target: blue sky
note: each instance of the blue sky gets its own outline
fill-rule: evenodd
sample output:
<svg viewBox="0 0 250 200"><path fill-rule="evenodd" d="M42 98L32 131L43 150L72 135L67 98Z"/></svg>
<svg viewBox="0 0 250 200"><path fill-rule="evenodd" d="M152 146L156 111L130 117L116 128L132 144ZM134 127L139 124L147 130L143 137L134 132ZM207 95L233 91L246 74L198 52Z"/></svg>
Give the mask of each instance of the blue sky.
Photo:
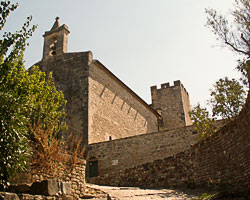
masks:
<svg viewBox="0 0 250 200"><path fill-rule="evenodd" d="M190 95L191 104L194 105L198 102L204 104L209 97L209 90L217 79L226 76L239 78L240 74L235 69L238 56L234 54L228 49L220 47L220 43L209 29L205 27L206 19L205 8L214 8L223 13L228 15L228 9L232 8L234 0L112 0L36 0L34 1L28 0L13 1L18 2L20 6L9 18L5 30L12 31L16 30L21 27L26 17L32 15L34 24L38 24L37 30L29 41L30 45L25 54L26 66L27 68L38 61L42 59L43 39L42 35L52 27L56 16L60 16L60 23L68 26L70 31L68 48L68 52L92 51L94 58L101 62L119 78L147 102L151 104L150 90L150 86L157 85L159 88L161 83L171 82L171 84L176 80L181 80Z"/></svg>

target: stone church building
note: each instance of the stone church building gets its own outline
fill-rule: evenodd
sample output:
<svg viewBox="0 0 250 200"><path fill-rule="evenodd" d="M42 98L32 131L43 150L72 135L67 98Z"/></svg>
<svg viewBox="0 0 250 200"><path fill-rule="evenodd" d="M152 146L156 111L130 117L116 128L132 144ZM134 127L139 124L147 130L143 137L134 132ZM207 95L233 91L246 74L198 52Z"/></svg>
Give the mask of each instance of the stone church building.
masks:
<svg viewBox="0 0 250 200"><path fill-rule="evenodd" d="M67 48L68 36L70 32L66 25L60 25L58 17L56 20L50 31L45 31L44 38L43 57L41 61L35 64L39 66L42 71L49 72L52 70L57 88L63 92L67 101L67 123L70 131L75 137L82 138L83 143L88 146L89 157L87 175L89 177L132 166L136 163L140 163L147 162L154 159L161 155L158 150L162 152L166 152L170 151L169 145L176 145L180 141L182 147L186 145L189 146L192 139L179 141L180 134L184 134L186 138L193 137L189 130L184 128L192 124L188 114L190 107L189 96L186 90L183 86L180 81L175 81L173 87L168 83L161 84L161 88L157 89L156 85L151 87L152 105L148 104L142 99L98 60L94 59L91 51L85 52L67 52ZM172 131L185 130L177 133Z"/></svg>

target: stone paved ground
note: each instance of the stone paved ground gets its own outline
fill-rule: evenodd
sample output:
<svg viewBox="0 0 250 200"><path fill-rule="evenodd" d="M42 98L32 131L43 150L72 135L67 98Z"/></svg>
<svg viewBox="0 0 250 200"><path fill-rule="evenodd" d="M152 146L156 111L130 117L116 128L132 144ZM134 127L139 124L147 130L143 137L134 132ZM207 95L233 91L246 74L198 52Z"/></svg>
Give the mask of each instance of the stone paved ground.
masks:
<svg viewBox="0 0 250 200"><path fill-rule="evenodd" d="M201 196L204 191L196 190L188 190L184 191L167 189L144 189L132 187L116 187L102 186L90 184L86 184L90 187L94 188L99 189L109 194L110 194L112 200L190 200L194 197L198 197Z"/></svg>

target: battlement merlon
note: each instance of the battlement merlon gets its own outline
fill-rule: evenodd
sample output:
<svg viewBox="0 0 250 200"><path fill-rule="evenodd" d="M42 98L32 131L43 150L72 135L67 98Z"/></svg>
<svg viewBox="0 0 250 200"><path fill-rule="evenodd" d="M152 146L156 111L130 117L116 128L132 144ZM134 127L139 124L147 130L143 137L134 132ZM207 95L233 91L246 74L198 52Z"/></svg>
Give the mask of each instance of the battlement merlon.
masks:
<svg viewBox="0 0 250 200"><path fill-rule="evenodd" d="M157 86L151 86L151 93L156 90L160 90L165 89L177 87L182 87L183 89L187 94L188 95L189 95L185 88L181 82L180 80L176 80L175 82L174 80L174 85L170 85L170 84L169 82L161 84L161 88L157 89Z"/></svg>
<svg viewBox="0 0 250 200"><path fill-rule="evenodd" d="M161 88L157 89L157 86L151 86L151 92L153 90L157 90L169 88L173 88L173 87L182 85L180 81L181 80L176 80L178 81L174 81L174 85L170 85L170 83L169 82L161 84Z"/></svg>

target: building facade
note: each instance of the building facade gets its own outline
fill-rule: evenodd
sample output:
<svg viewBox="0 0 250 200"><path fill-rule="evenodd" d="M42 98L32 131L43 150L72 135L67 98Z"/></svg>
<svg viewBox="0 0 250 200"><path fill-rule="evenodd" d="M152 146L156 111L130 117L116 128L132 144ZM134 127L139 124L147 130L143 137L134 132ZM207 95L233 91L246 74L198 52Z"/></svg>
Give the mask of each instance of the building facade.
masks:
<svg viewBox="0 0 250 200"><path fill-rule="evenodd" d="M91 51L86 52L68 53L67 48L68 36L70 32L66 25L60 25L58 17L50 31L45 32L44 37L43 57L41 61L35 64L39 66L42 71L48 72L52 71L55 80L56 86L59 90L62 90L67 101L67 123L69 127L69 131L76 137L82 140L82 143L89 146L105 142L109 145L109 141L114 140L148 134L185 127L192 124L188 114L190 107L189 96L180 81L175 81L172 87L168 83L162 84L160 90L155 86L151 87L152 103L153 104L149 105L103 65L99 60L93 59L93 55ZM90 170L95 175L99 173L102 168L101 161L105 156L100 153L91 154L91 148L88 149L91 156L89 159L89 166L95 166ZM110 160L110 166L114 166L118 161L114 161Z"/></svg>

